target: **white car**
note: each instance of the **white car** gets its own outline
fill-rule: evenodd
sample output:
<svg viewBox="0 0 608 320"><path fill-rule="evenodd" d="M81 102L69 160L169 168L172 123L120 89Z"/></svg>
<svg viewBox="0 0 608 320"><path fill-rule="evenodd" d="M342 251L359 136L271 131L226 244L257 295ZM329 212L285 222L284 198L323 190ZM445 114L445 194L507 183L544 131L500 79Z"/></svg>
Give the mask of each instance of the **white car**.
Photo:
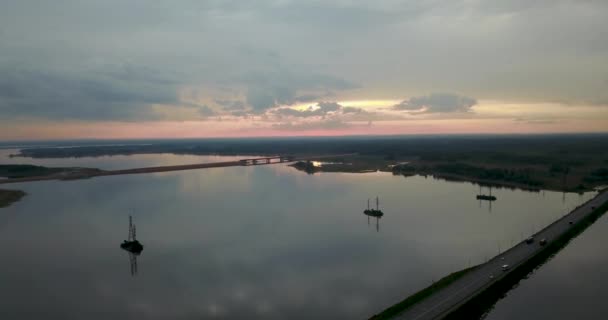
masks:
<svg viewBox="0 0 608 320"><path fill-rule="evenodd" d="M503 271L506 271L510 269L510 266L507 264L505 264L501 267Z"/></svg>

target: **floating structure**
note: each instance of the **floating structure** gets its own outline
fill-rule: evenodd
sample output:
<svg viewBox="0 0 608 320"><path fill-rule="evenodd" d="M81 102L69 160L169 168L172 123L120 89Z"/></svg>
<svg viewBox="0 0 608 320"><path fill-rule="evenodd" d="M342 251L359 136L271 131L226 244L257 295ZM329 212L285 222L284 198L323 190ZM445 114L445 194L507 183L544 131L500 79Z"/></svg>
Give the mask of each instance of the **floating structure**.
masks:
<svg viewBox="0 0 608 320"><path fill-rule="evenodd" d="M491 186L489 186L489 195L481 194L481 185L480 187L480 194L476 196L476 199L480 200L493 201L497 200L497 198L491 194Z"/></svg>
<svg viewBox="0 0 608 320"><path fill-rule="evenodd" d="M376 209L370 208L370 199L368 199L367 204L367 208L368 209L364 210L364 214L375 217L381 217L385 214L379 209L379 199L380 198L376 197Z"/></svg>
<svg viewBox="0 0 608 320"><path fill-rule="evenodd" d="M136 238L136 228L134 224L132 222L132 218L133 217L129 216L129 228L128 239L123 241L123 243L119 246L123 249L131 253L138 255L143 251L143 246Z"/></svg>
<svg viewBox="0 0 608 320"><path fill-rule="evenodd" d="M370 223L370 217L375 217L376 219L376 231L379 232L379 220L384 214L379 208L379 199L380 198L376 197L376 209L370 208L370 199L367 200L367 208L368 209L364 210L364 214L367 215L368 221L368 227Z"/></svg>

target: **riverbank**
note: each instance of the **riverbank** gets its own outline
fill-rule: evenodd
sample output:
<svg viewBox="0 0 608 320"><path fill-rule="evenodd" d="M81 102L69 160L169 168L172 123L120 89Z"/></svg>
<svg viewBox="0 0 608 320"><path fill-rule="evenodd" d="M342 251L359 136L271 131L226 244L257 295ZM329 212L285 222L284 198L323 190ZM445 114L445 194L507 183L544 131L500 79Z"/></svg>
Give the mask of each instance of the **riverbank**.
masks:
<svg viewBox="0 0 608 320"><path fill-rule="evenodd" d="M5 208L18 201L22 199L26 194L25 192L18 190L12 190L0 189L0 208Z"/></svg>
<svg viewBox="0 0 608 320"><path fill-rule="evenodd" d="M0 177L7 178L0 181L1 182L6 182L12 179L21 179L37 177L49 177L53 176L58 178L68 176L86 175L89 174L101 173L102 170L94 168L70 167L48 167L25 164L0 164Z"/></svg>
<svg viewBox="0 0 608 320"><path fill-rule="evenodd" d="M471 182L486 186L491 186L522 189L532 191L546 190L564 192L575 192L579 193L593 190L608 183L608 167L603 164L592 159L580 160L576 166L557 166L553 160L544 164L532 163L523 163L515 161L502 160L498 162L484 162L488 159L469 159L465 161L451 160L431 160L413 157L393 158L385 158L377 156L357 156L339 157L326 160L331 162L325 163L317 161L303 162L298 162L290 166L299 170L312 174L320 172L343 172L347 173L388 172L406 177L418 175L453 181Z"/></svg>

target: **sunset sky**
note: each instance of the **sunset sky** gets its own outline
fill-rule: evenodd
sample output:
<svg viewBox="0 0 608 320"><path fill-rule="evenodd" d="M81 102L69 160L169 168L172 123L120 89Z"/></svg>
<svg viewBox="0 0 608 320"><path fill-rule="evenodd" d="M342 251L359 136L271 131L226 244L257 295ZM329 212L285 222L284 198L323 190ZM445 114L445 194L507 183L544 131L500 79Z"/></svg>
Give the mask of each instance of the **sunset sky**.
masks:
<svg viewBox="0 0 608 320"><path fill-rule="evenodd" d="M361 1L217 0L118 1L56 0L52 1L4 0L0 2L0 139L147 138L289 136L384 134L593 132L608 132L608 0L479 1L471 0L430 1Z"/></svg>

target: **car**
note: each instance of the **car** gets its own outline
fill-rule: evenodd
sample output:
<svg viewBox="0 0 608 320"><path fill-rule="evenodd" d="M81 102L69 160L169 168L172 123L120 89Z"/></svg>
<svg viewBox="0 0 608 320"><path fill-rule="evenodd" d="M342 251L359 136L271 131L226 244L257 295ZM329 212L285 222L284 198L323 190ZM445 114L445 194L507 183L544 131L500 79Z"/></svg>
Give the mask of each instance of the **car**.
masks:
<svg viewBox="0 0 608 320"><path fill-rule="evenodd" d="M494 275L492 273L489 277L490 279L494 279Z"/></svg>
<svg viewBox="0 0 608 320"><path fill-rule="evenodd" d="M510 269L510 266L507 264L505 264L501 267L503 271L506 271Z"/></svg>
<svg viewBox="0 0 608 320"><path fill-rule="evenodd" d="M525 242L526 244L530 244L534 242L534 238L532 237L530 237L526 239Z"/></svg>
<svg viewBox="0 0 608 320"><path fill-rule="evenodd" d="M543 238L543 239L540 240L539 243L542 247L543 246L547 244L547 240Z"/></svg>
<svg viewBox="0 0 608 320"><path fill-rule="evenodd" d="M569 221L569 224L572 225L573 223L573 221Z"/></svg>

